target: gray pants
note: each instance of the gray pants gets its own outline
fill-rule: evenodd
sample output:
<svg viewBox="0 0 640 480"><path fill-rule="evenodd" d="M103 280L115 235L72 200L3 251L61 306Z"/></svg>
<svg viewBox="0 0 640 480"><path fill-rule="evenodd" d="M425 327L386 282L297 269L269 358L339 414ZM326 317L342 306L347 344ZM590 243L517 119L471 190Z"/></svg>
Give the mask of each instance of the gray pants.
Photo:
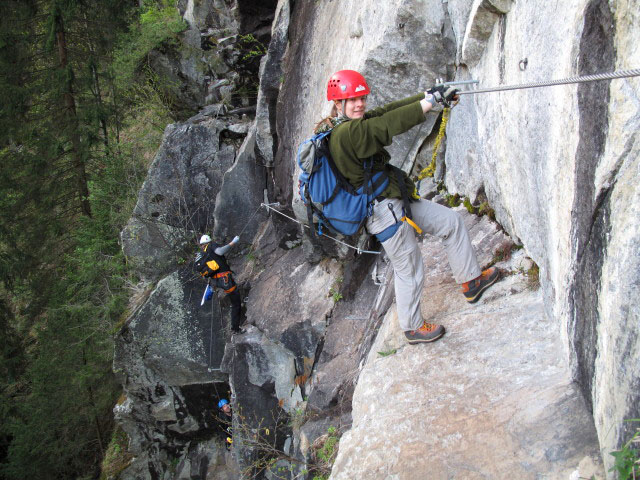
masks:
<svg viewBox="0 0 640 480"><path fill-rule="evenodd" d="M424 280L424 265L414 229L405 221L393 236L382 243L394 269L394 280L398 318L400 327L405 331L418 329L423 323L420 307L420 301ZM412 220L426 233L440 238L445 246L450 266L456 282L460 284L478 277L481 273L469 237L468 232L460 215L451 209L426 200L411 203ZM398 220L402 217L402 201L398 199L386 199L380 202L375 202L372 216L367 221L367 229L370 234L378 233L396 222L389 207L390 203Z"/></svg>

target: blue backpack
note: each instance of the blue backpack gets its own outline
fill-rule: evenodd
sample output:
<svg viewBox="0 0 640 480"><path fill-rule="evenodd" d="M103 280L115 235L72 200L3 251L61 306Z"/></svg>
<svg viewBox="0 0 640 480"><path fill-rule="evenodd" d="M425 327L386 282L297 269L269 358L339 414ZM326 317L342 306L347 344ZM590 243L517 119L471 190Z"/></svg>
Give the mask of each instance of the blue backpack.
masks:
<svg viewBox="0 0 640 480"><path fill-rule="evenodd" d="M313 226L313 216L318 218L318 234L322 235L323 226L335 234L355 235L363 225L367 217L371 215L373 200L382 194L389 184L389 179L386 172L377 172L372 175L373 158L369 158L363 161L364 181L360 188L355 189L337 168L329 152L329 136L331 131L316 134L302 143L298 151L297 162L301 170L299 177L299 188L300 196L306 206L310 230L315 234Z"/></svg>

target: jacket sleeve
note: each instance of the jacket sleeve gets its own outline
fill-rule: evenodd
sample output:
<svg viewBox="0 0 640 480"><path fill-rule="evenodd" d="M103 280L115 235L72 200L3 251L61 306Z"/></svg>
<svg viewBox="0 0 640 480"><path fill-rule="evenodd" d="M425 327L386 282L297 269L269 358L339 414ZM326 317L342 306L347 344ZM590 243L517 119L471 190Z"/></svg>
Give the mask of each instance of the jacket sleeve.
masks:
<svg viewBox="0 0 640 480"><path fill-rule="evenodd" d="M217 255L222 256L224 255L231 249L232 245L228 244L227 245L221 246L216 246L215 250L214 251Z"/></svg>
<svg viewBox="0 0 640 480"><path fill-rule="evenodd" d="M425 93L421 93L403 99L401 100L395 101L368 111L366 112L364 117L365 119L374 117L382 115L388 112L423 99L425 98Z"/></svg>
<svg viewBox="0 0 640 480"><path fill-rule="evenodd" d="M350 149L359 158L367 158L379 152L382 148L391 144L393 137L405 132L424 121L425 117L419 102L419 96L413 96L410 103L398 106L391 104L381 108L387 110L382 114L355 120L346 123L342 129L338 129L339 135L339 143L346 149ZM402 104L403 101L393 103Z"/></svg>

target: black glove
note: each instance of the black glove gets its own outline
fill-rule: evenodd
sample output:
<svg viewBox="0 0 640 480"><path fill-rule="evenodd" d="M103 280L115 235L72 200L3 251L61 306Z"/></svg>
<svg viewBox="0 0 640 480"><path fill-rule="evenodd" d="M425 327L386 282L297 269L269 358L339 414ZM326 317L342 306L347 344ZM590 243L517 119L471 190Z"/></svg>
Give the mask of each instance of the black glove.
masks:
<svg viewBox="0 0 640 480"><path fill-rule="evenodd" d="M427 91L427 93L433 95L435 101L439 103L445 107L450 108L452 101L455 102L459 100L458 90L451 86L439 85L434 87Z"/></svg>

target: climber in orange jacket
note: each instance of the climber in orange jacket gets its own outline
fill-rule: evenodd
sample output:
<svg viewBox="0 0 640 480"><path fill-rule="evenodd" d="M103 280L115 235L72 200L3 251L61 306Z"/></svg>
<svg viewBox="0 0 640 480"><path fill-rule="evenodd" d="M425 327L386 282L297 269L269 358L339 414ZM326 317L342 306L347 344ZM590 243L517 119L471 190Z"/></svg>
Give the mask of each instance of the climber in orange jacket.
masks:
<svg viewBox="0 0 640 480"><path fill-rule="evenodd" d="M232 307L231 316L231 330L235 333L240 332L241 310L241 297L239 293L233 277L233 273L224 255L239 241L238 235L228 244L223 246L213 243L210 237L205 234L200 239L200 250L197 254L194 263L196 269L203 277L208 279L209 284L222 289L228 296L231 302Z"/></svg>

